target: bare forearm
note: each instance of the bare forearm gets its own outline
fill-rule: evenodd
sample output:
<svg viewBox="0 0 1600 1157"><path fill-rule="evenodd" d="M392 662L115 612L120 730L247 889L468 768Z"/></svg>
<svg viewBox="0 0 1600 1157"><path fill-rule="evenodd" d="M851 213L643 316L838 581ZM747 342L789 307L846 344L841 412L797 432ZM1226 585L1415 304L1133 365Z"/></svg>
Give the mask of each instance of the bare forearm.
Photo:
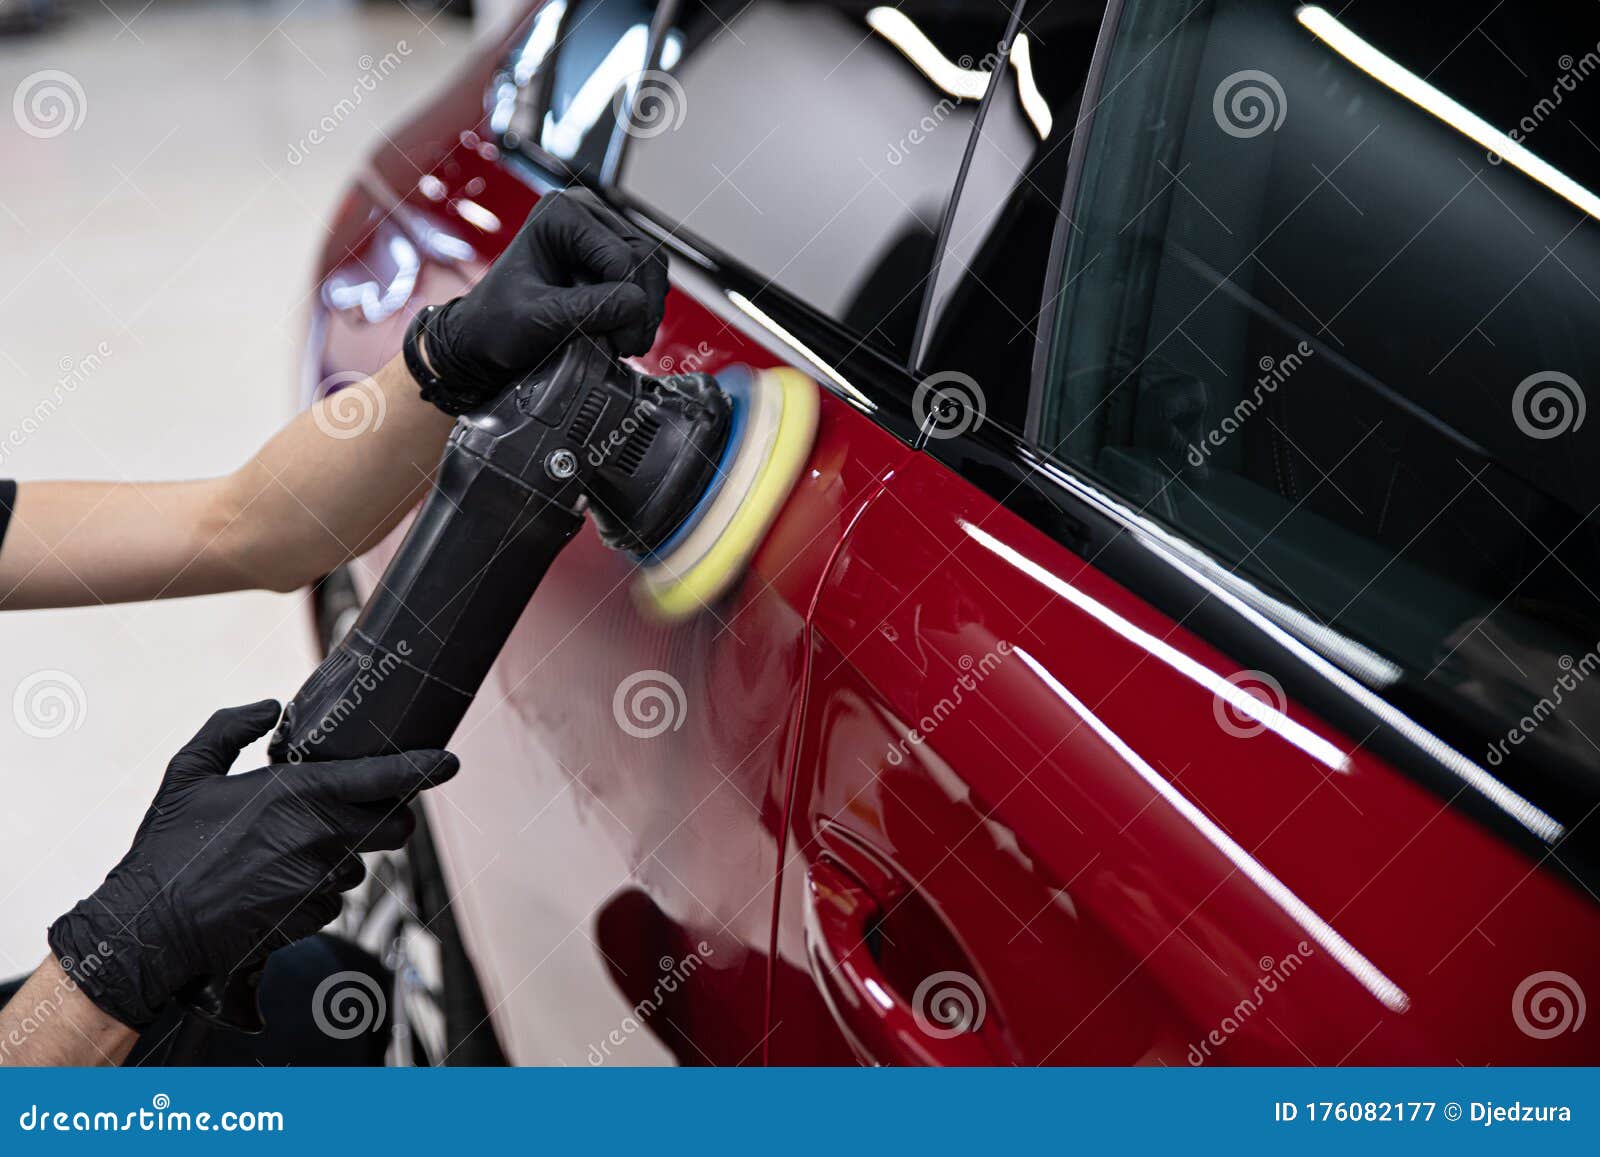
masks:
<svg viewBox="0 0 1600 1157"><path fill-rule="evenodd" d="M451 420L423 401L399 358L370 379L322 401L287 424L243 468L224 478L174 483L22 483L0 557L0 608L23 608L131 601L251 588L294 590L379 541L425 491Z"/></svg>
<svg viewBox="0 0 1600 1157"><path fill-rule="evenodd" d="M98 1009L81 991L52 956L46 959L0 1012L0 1064L27 1066L89 1066L121 1064L137 1040L137 1032Z"/></svg>
<svg viewBox="0 0 1600 1157"><path fill-rule="evenodd" d="M278 432L251 461L229 479L228 520L218 539L222 558L233 573L234 584L292 591L378 543L427 491L452 419L421 399L415 384L398 356L369 380L319 403Z"/></svg>

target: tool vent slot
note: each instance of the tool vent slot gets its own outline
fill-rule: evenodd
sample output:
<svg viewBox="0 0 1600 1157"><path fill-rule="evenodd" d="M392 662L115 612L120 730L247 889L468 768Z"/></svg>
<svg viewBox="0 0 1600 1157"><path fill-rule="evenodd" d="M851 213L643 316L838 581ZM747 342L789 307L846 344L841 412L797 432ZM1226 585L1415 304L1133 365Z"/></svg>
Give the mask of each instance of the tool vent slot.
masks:
<svg viewBox="0 0 1600 1157"><path fill-rule="evenodd" d="M570 440L577 445L585 445L592 434L605 408L606 400L604 394L597 391L586 395L572 421L569 431Z"/></svg>
<svg viewBox="0 0 1600 1157"><path fill-rule="evenodd" d="M617 455L617 465L621 471L631 476L644 460L660 429L659 421L648 414L640 417L637 427L633 430Z"/></svg>

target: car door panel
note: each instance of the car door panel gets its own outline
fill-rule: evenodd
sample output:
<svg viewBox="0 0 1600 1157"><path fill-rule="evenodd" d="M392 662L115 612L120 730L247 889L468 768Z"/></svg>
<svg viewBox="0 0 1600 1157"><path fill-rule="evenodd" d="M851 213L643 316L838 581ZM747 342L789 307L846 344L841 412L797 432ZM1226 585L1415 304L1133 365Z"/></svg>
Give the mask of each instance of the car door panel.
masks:
<svg viewBox="0 0 1600 1157"><path fill-rule="evenodd" d="M804 1017L837 981L817 976L817 871L863 847L894 882L857 881L886 890L884 909L933 914L960 950L943 956L883 924L874 946L881 972L900 976L889 999L863 1000L863 1007L923 1014L923 1036L943 1040L935 994L960 986L945 1008L982 1007L984 1040L1016 1063L1532 1063L1584 1056L1578 1035L1543 1041L1520 1030L1512 995L1550 960L1593 961L1600 943L1587 901L1466 816L1295 705L1245 704L1238 666L934 460L922 454L902 468L847 541L819 603L810 690L778 934L778 955L812 982L777 989L776 1022ZM862 1059L896 1064L908 1054L867 1055L848 1021L833 1030ZM1485 917L1483 896L1507 898Z"/></svg>
<svg viewBox="0 0 1600 1157"><path fill-rule="evenodd" d="M494 770L457 790L434 812L450 846L455 877L477 880L480 942L508 934L491 926L510 915L522 942L509 956L532 963L553 952L562 968L509 979L507 1022L538 1036L538 1058L576 1063L587 1054L599 1008L610 1002L619 1017L640 1004L640 967L654 980L687 944L703 959L678 1017L639 1017L684 1063L753 1063L765 1031L766 974L786 770L803 688L805 622L823 566L859 507L905 449L830 395L823 402L816 447L800 485L735 593L684 623L667 627L640 613L629 590L633 567L586 531L563 553L505 648L488 689L463 724L456 745L468 762L485 732L519 737L522 754L500 747L475 763ZM773 359L676 293L662 335L666 347L693 329L708 371L732 361L769 365ZM585 1006L587 992L594 1007L560 1040L551 1030L564 1011ZM512 809L502 793L511 779L535 797ZM584 865L582 889L569 876L575 863ZM479 841L466 817L491 833ZM625 1047L605 1059L635 1060ZM615 919L625 912L648 913L649 919ZM524 924L515 914L541 913Z"/></svg>

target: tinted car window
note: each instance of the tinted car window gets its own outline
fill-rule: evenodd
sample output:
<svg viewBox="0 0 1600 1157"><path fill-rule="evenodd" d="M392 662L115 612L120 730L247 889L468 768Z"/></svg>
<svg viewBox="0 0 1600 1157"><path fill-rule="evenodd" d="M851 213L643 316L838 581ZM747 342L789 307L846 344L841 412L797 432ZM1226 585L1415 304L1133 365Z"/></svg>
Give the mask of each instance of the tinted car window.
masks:
<svg viewBox="0 0 1600 1157"><path fill-rule="evenodd" d="M983 113L970 165L957 198L930 301L926 334L916 363L924 373L965 373L982 391L986 418L1020 430L1024 420L1032 359L1037 342L1052 237L1062 216L1060 203L1081 96L1105 7L1104 3L1067 3L1062 0L1036 0L1023 8L1021 24L999 63L996 94Z"/></svg>
<svg viewBox="0 0 1600 1157"><path fill-rule="evenodd" d="M600 171L629 91L644 68L648 53L651 22L656 5L646 0L566 0L539 138L542 149L568 163L575 172L592 176Z"/></svg>
<svg viewBox="0 0 1600 1157"><path fill-rule="evenodd" d="M535 12L524 37L494 77L488 96L489 127L508 149L532 143L547 157L559 158L577 177L599 179L633 88L645 66L656 3L643 0L546 0Z"/></svg>
<svg viewBox="0 0 1600 1157"><path fill-rule="evenodd" d="M1474 760L1533 771L1600 767L1600 526L1600 423L1585 419L1586 392L1600 382L1600 231L1600 143L1592 127L1600 83L1600 24L1589 7L1543 2L1494 7L1361 1L1326 9L1268 0L1133 0L1125 10L1086 155L1040 434L1043 444L1277 594L1290 608L1333 628L1322 645L1378 657L1360 668L1367 679L1462 742Z"/></svg>
<svg viewBox="0 0 1600 1157"><path fill-rule="evenodd" d="M995 54L1007 24L1010 5L994 0L956 6L927 0L894 6L754 0L703 1L683 3L661 45L660 69L639 85L633 131L621 161L619 184L626 193L703 245L736 261L879 345L907 356L939 230Z"/></svg>

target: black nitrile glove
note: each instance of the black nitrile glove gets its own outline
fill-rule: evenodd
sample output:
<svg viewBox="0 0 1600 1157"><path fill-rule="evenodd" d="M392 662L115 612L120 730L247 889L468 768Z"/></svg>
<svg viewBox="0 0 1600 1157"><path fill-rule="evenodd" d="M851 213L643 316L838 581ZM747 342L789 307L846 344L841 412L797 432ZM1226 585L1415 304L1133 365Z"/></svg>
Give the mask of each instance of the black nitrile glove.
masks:
<svg viewBox="0 0 1600 1157"><path fill-rule="evenodd" d="M406 362L427 400L451 414L460 414L489 401L539 367L549 355L577 332L608 340L617 355L641 355L651 346L663 315L668 284L666 260L659 247L585 190L550 193L540 200L508 248L469 292L441 306L424 309L412 322L405 339Z"/></svg>
<svg viewBox="0 0 1600 1157"><path fill-rule="evenodd" d="M406 802L413 793L450 779L459 767L454 756L437 750L335 762L275 765L237 775L226 774L242 748L268 732L279 716L279 703L268 701L218 711L172 760L126 855L95 892L54 923L48 932L51 951L97 1007L134 1029L148 1026L178 990L200 976L224 976L324 927L339 911L342 892L360 883L366 871L356 852L399 848L416 824Z"/></svg>

